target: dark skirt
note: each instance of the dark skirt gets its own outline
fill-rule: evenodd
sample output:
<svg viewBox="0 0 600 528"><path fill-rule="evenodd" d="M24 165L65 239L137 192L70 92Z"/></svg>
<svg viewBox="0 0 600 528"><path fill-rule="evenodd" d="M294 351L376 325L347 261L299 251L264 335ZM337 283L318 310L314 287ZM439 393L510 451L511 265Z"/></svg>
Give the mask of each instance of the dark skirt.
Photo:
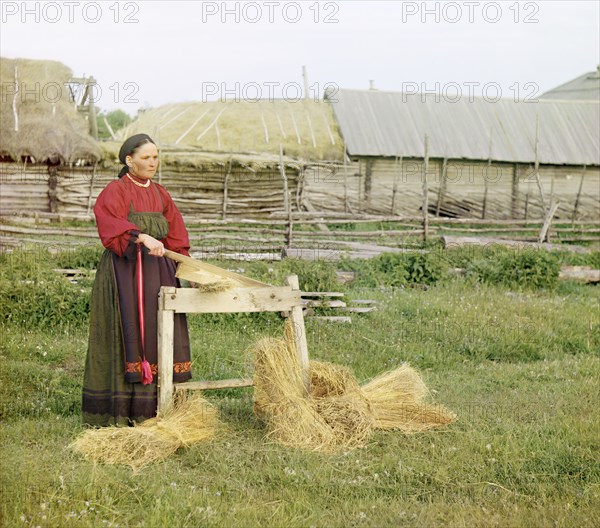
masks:
<svg viewBox="0 0 600 528"><path fill-rule="evenodd" d="M128 255L120 257L108 250L104 252L98 267L91 298L89 340L85 368L82 398L82 414L84 423L95 426L118 425L129 425L156 416L157 406L157 323L158 293L161 286L180 286L175 276L175 263L167 258L150 256L144 247L143 257L144 279L144 305L145 327L144 352L153 373L153 382L148 385L141 384L141 364L142 352L138 318L135 251L130 251ZM186 381L192 377L189 338L185 314L175 314L174 354L174 382Z"/></svg>

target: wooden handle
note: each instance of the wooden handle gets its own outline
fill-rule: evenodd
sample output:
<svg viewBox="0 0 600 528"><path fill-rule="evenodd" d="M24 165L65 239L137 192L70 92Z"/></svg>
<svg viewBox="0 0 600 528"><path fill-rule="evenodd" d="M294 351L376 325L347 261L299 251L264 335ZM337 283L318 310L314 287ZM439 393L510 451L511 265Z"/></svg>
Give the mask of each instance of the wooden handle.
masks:
<svg viewBox="0 0 600 528"><path fill-rule="evenodd" d="M222 278L229 278L245 286L264 287L270 287L270 285L227 270L192 258L175 252L170 250L165 249L164 256L180 263L186 263L194 270L215 275Z"/></svg>
<svg viewBox="0 0 600 528"><path fill-rule="evenodd" d="M170 250L166 249L165 250L164 256L178 262L186 262L186 260L194 260L190 258Z"/></svg>

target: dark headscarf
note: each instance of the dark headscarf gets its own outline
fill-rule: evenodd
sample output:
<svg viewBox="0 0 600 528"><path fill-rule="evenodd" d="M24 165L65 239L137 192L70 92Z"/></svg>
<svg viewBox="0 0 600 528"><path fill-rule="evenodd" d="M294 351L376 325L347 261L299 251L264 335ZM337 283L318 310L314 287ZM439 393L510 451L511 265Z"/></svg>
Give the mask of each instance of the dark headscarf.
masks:
<svg viewBox="0 0 600 528"><path fill-rule="evenodd" d="M146 143L150 143L155 144L153 140L146 134L143 133L132 136L125 141L121 147L119 153L119 159L124 165L124 166L119 173L119 178L125 175L129 171L129 167L126 164L126 157L133 154L137 148Z"/></svg>

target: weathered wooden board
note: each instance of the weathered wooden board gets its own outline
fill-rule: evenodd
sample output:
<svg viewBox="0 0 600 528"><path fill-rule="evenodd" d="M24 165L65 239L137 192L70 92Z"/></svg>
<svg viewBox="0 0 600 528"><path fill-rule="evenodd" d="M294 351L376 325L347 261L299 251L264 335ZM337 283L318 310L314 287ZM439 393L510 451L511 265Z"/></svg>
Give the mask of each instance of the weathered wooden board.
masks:
<svg viewBox="0 0 600 528"><path fill-rule="evenodd" d="M207 293L191 288L180 288L165 298L163 307L168 310L173 310L177 313L233 313L289 311L293 306L302 306L301 292L293 290L289 287L272 287L268 288L261 287L257 288L236 288L220 292Z"/></svg>
<svg viewBox="0 0 600 528"><path fill-rule="evenodd" d="M590 283L600 283L600 270L591 268L590 266L562 266L559 275L559 279L570 280L575 280Z"/></svg>
<svg viewBox="0 0 600 528"><path fill-rule="evenodd" d="M187 390L206 390L230 388L248 387L253 386L253 380L250 378L241 378L239 379L216 380L178 383L174 384L174 388L176 391Z"/></svg>
<svg viewBox="0 0 600 528"><path fill-rule="evenodd" d="M167 309L158 309L157 330L158 338L158 410L159 414L167 411L172 404L173 384L173 370L174 322L174 311ZM166 297L173 294L174 288L167 290L163 290L159 295L159 307L164 304Z"/></svg>

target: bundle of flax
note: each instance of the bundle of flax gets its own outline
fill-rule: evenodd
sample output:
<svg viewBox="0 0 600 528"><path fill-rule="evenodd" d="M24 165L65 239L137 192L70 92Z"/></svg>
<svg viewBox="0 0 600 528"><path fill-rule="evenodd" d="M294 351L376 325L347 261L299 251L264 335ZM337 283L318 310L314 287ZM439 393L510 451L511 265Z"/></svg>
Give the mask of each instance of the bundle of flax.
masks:
<svg viewBox="0 0 600 528"><path fill-rule="evenodd" d="M406 433L412 433L424 431L439 426L449 424L455 420L456 415L440 404L429 404L422 401L430 394L419 373L408 365L404 365L396 369L380 375L361 387L363 392L370 403L377 429L398 429Z"/></svg>
<svg viewBox="0 0 600 528"><path fill-rule="evenodd" d="M267 437L287 446L330 452L362 446L368 439L373 429L398 429L406 433L413 433L453 422L455 415L442 406L423 403L428 392L419 374L412 367L404 366L383 374L361 387L349 369L329 363L311 361L309 367L310 390L307 394L303 381L301 366L294 346L291 325L286 325L285 339L263 338L253 346L254 361L255 411L265 422L267 429Z"/></svg>
<svg viewBox="0 0 600 528"><path fill-rule="evenodd" d="M198 394L180 398L172 408L163 416L147 420L134 427L108 427L85 430L70 446L88 459L96 462L128 465L137 470L152 462L158 461L166 458L180 448L204 441L214 436L219 423L216 409Z"/></svg>

